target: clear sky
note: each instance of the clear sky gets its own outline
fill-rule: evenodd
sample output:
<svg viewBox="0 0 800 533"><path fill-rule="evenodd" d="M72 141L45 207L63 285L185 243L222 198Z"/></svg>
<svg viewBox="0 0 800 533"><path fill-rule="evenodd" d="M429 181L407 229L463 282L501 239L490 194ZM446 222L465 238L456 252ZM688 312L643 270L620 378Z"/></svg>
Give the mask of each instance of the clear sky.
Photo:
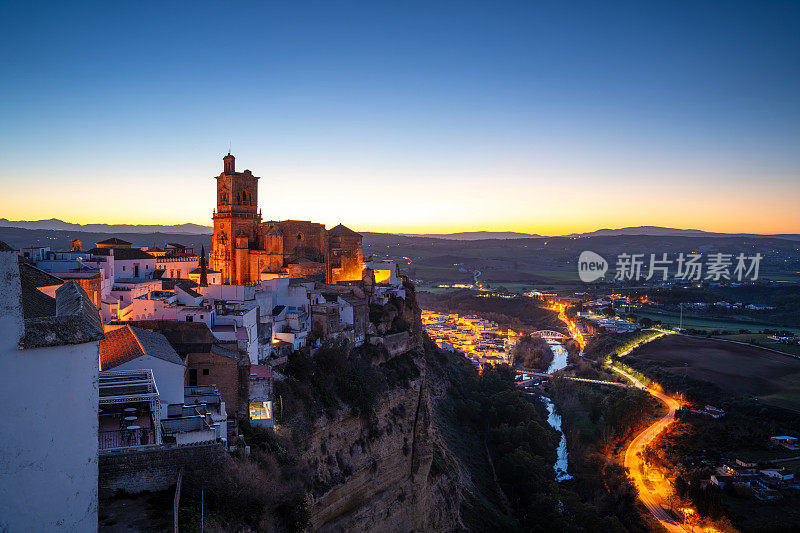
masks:
<svg viewBox="0 0 800 533"><path fill-rule="evenodd" d="M215 180L230 142L238 166L261 176L259 201L265 218L311 219L331 225L340 222L362 231L430 232L508 230L553 234L613 227L651 225L736 232L800 234L800 2L489 2L419 2L97 2L6 2L0 18L0 217L15 219L59 218L77 223L211 223Z"/></svg>

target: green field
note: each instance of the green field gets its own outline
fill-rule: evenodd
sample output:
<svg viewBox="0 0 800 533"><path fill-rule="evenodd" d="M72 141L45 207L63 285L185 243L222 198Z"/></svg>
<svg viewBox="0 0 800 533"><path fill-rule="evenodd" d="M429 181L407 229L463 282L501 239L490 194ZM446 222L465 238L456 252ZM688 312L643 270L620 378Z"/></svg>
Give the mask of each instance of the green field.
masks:
<svg viewBox="0 0 800 533"><path fill-rule="evenodd" d="M781 352L793 355L800 356L800 345L796 345L781 343L770 339L768 334L754 333L752 334L731 334L716 336L714 337L721 339L747 343L775 350Z"/></svg>
<svg viewBox="0 0 800 533"><path fill-rule="evenodd" d="M632 354L636 359L657 362L667 371L679 376L687 375L696 379L713 383L729 392L757 397L760 401L800 412L800 359L746 345L718 340L682 335L668 335L641 346Z"/></svg>
<svg viewBox="0 0 800 533"><path fill-rule="evenodd" d="M766 329L777 329L793 331L800 334L800 329L769 325L755 322L734 321L710 318L702 318L683 315L683 327L691 329L713 329L726 331L731 334L738 334L740 329L745 329L753 331ZM663 324L673 326L678 326L680 322L679 315L670 313L648 312L641 312L637 310L633 313L639 317L649 318L653 320L660 320Z"/></svg>

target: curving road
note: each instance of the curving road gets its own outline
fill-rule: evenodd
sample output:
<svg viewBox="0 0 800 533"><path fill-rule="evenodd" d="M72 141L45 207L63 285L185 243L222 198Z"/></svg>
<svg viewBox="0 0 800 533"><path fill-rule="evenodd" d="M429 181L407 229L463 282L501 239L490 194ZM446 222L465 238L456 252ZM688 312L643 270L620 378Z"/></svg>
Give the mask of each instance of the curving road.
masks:
<svg viewBox="0 0 800 533"><path fill-rule="evenodd" d="M678 401L660 392L645 387L638 379L626 372L615 367L610 367L616 372L627 378L636 387L646 391L664 403L668 408L668 413L663 417L637 435L631 442L625 452L624 459L624 465L628 470L636 488L640 499L666 530L673 533L685 533L686 530L673 520L669 514L662 508L662 504L668 507L667 498L671 490L665 481L657 482L646 481L643 474L643 461L640 456L646 446L662 431L674 421L675 411L681 406Z"/></svg>

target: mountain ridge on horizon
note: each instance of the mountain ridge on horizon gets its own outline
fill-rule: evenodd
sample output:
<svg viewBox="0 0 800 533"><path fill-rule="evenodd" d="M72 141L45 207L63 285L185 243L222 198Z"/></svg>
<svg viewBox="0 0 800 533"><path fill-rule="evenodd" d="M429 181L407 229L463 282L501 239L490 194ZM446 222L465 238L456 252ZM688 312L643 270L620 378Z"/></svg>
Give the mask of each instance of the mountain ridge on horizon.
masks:
<svg viewBox="0 0 800 533"><path fill-rule="evenodd" d="M587 232L558 235L544 235L510 231L472 231L448 233L404 233L382 232L361 232L365 233L383 233L401 236L451 240L505 240L538 238L611 236L620 235L679 236L777 238L800 240L800 234L770 234L713 232L696 229L683 229L654 226L634 226L613 229L605 228ZM213 227L190 223L169 225L157 224L82 224L66 222L57 218L29 221L14 221L0 217L0 227L11 228L93 232L104 233L168 233L192 235L211 235Z"/></svg>

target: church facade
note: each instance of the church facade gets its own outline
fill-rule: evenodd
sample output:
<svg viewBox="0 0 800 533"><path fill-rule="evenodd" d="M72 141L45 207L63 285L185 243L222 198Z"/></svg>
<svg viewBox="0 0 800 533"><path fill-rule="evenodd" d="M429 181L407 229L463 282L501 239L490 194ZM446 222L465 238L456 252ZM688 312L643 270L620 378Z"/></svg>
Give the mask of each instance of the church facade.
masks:
<svg viewBox="0 0 800 533"><path fill-rule="evenodd" d="M223 159L223 172L217 176L217 206L213 214L213 239L209 262L212 269L220 271L223 283L238 284L250 284L278 277L313 277L329 283L362 279L363 261L362 236L340 224L328 231L323 224L306 221L263 221L258 205L258 178L248 170L236 173L234 156L229 153Z"/></svg>

